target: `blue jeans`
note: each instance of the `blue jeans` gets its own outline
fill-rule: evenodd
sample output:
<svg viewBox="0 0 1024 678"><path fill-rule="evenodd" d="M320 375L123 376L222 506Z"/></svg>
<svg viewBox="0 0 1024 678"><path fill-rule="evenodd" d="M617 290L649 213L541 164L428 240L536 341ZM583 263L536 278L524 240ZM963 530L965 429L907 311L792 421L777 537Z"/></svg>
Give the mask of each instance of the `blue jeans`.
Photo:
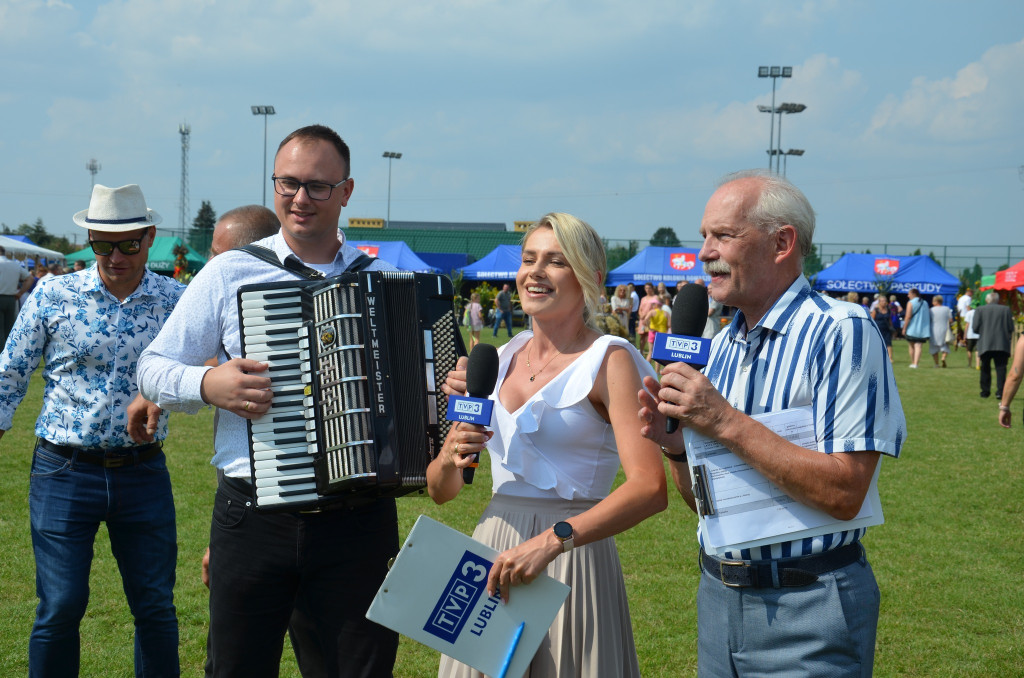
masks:
<svg viewBox="0 0 1024 678"><path fill-rule="evenodd" d="M505 311L497 310L495 313L495 322L493 328L493 336L497 336L502 321L504 321L508 332L509 337L513 337L512 320L512 311L510 310Z"/></svg>
<svg viewBox="0 0 1024 678"><path fill-rule="evenodd" d="M698 675L702 678L732 678L755 675L788 678L811 678L815 676L835 676L869 678L872 674L880 596L871 567L863 554L860 560L840 569L820 575L815 583L799 588L730 588L704 571L701 576L697 595L698 617Z"/></svg>
<svg viewBox="0 0 1024 678"><path fill-rule="evenodd" d="M126 597L135 621L135 676L179 676L178 629L173 597L177 551L174 504L164 454L136 466L109 469L56 455L36 446L32 465L29 498L32 542L36 562L37 612L29 643L29 676L77 676L80 659L79 625L87 607L94 540L100 522L106 522L112 550L120 572Z"/></svg>

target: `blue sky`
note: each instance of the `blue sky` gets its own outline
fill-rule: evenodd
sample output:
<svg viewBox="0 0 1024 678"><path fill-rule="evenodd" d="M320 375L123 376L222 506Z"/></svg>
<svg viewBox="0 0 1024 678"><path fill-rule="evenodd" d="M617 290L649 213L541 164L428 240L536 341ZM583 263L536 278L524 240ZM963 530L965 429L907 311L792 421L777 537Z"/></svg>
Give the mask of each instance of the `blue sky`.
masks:
<svg viewBox="0 0 1024 678"><path fill-rule="evenodd" d="M757 78L758 65L793 66L793 78L779 81L775 101L804 103L807 109L783 122L782 147L807 151L787 163L789 178L804 189L818 213L817 241L837 243L919 243L926 252L934 245L1024 245L1024 2L856 1L635 0L631 2L530 0L306 1L125 0L108 2L0 0L0 53L5 73L0 82L0 221L12 227L41 218L52 233L81 234L70 217L88 204L91 157L102 165L96 181L113 186L136 182L171 229L179 224L180 122L191 125L190 215L207 199L218 214L237 205L263 201L263 119L249 112L254 103L276 106L267 126L271 159L278 140L298 126L316 122L333 126L352 145L355 194L344 216L385 217L389 170L384 150L404 153L392 166L391 218L399 220L514 222L564 210L587 220L606 238L648 239L658 227L671 226L684 241L696 239L703 207L718 178L729 171L766 165L770 118L756 109L771 102L771 80Z"/></svg>

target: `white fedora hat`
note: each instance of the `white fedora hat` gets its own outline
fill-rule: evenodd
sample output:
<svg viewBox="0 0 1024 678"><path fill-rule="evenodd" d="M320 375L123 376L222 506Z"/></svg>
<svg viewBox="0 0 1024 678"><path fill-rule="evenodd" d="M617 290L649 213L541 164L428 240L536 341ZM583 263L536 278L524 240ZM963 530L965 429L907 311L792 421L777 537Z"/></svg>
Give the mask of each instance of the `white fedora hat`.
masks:
<svg viewBox="0 0 1024 678"><path fill-rule="evenodd" d="M89 208L74 214L73 221L79 226L88 229L106 232L127 232L161 223L162 219L154 210L147 208L145 200L140 188L137 184L131 184L116 188L111 188L98 184L93 187Z"/></svg>

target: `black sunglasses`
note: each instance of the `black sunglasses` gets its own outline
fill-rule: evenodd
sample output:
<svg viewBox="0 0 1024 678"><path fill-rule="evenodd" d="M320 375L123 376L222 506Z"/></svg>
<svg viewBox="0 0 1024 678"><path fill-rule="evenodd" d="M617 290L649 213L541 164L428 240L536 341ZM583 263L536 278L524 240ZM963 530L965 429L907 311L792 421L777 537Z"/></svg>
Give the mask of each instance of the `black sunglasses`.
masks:
<svg viewBox="0 0 1024 678"><path fill-rule="evenodd" d="M100 256L109 256L113 251L115 247L123 254L128 255L133 255L138 253L141 249L142 238L138 239L126 240L115 242L90 240L89 243L94 254Z"/></svg>

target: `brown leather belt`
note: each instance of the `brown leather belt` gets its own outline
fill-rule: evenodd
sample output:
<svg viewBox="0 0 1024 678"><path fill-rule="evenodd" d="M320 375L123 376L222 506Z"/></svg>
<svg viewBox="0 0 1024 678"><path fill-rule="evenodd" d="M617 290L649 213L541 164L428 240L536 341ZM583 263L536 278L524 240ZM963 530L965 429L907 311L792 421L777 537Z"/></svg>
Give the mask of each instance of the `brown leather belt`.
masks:
<svg viewBox="0 0 1024 678"><path fill-rule="evenodd" d="M157 442L139 446L120 448L82 448L56 444L41 438L37 440L39 447L49 452L63 457L106 468L118 468L136 465L154 458L162 451L162 445Z"/></svg>

